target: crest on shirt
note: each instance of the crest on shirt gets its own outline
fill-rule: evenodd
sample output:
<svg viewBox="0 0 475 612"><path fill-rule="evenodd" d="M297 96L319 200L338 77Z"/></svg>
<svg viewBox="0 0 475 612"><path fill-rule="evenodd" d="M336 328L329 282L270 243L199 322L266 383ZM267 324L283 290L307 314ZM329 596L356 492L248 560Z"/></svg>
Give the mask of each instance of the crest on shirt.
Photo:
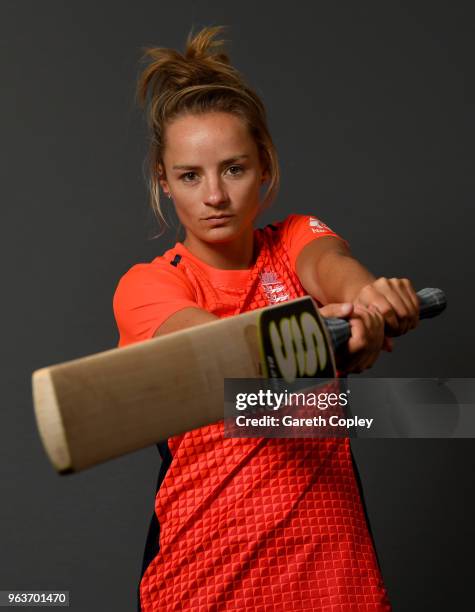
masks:
<svg viewBox="0 0 475 612"><path fill-rule="evenodd" d="M330 230L330 228L325 224L321 221L315 217L311 216L310 218L309 216L309 226L312 232L315 233L320 233L325 232Z"/></svg>
<svg viewBox="0 0 475 612"><path fill-rule="evenodd" d="M287 301L289 300L289 295L283 282L275 272L266 270L260 274L261 285L266 295L268 302L271 304Z"/></svg>

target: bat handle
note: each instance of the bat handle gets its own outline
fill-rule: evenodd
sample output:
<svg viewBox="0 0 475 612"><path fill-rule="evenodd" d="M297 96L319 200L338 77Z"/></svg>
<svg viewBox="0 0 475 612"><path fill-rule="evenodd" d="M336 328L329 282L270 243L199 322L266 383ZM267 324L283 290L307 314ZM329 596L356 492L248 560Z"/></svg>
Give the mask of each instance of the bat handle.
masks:
<svg viewBox="0 0 475 612"><path fill-rule="evenodd" d="M420 319L431 318L438 315L446 308L447 302L445 294L441 289L435 288L426 288L417 292L420 304ZM343 346L348 341L351 336L351 329L350 325L346 320L337 318L324 318L325 323L331 338L335 350Z"/></svg>

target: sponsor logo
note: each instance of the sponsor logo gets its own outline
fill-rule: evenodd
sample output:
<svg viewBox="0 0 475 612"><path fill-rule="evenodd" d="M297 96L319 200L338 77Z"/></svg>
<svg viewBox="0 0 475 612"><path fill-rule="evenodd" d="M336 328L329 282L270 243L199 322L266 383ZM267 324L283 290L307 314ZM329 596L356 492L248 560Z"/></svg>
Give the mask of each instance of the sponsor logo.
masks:
<svg viewBox="0 0 475 612"><path fill-rule="evenodd" d="M330 228L325 224L321 221L315 217L309 217L309 226L312 232L315 233L321 233L325 232L330 231Z"/></svg>

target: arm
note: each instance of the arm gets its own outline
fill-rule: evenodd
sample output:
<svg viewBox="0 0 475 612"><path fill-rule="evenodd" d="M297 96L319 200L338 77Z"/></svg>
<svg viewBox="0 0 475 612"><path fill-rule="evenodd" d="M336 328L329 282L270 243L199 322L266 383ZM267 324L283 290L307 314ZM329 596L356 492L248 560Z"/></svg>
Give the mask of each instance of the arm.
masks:
<svg viewBox="0 0 475 612"><path fill-rule="evenodd" d="M217 320L218 320L218 317L207 311L200 308L190 308L185 308L175 313L162 323L158 329L154 332L153 337L160 336L187 328Z"/></svg>
<svg viewBox="0 0 475 612"><path fill-rule="evenodd" d="M353 258L346 244L340 239L328 236L312 241L303 248L296 261L296 271L302 285L307 292L324 304L331 302L354 302L362 288L376 280L374 276L361 264Z"/></svg>
<svg viewBox="0 0 475 612"><path fill-rule="evenodd" d="M377 279L361 264L352 256L347 246L339 239L332 237L323 237L308 244L303 248L296 261L296 271L301 283L307 292L322 303L347 301L367 307L374 305L383 316L386 326L386 333L390 336L398 336L417 326L419 315L419 302L413 287L408 279L387 278L383 277Z"/></svg>

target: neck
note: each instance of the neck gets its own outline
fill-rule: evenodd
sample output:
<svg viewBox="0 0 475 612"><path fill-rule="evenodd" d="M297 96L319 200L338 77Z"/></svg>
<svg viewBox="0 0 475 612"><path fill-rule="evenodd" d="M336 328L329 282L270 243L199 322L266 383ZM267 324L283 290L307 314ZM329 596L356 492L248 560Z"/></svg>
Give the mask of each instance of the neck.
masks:
<svg viewBox="0 0 475 612"><path fill-rule="evenodd" d="M195 240L192 236L188 235L184 241L184 245L192 254L205 263L215 268L232 270L241 269L247 269L252 266L254 259L254 248L253 231L251 227L249 231L245 232L237 239L229 243L206 243Z"/></svg>

